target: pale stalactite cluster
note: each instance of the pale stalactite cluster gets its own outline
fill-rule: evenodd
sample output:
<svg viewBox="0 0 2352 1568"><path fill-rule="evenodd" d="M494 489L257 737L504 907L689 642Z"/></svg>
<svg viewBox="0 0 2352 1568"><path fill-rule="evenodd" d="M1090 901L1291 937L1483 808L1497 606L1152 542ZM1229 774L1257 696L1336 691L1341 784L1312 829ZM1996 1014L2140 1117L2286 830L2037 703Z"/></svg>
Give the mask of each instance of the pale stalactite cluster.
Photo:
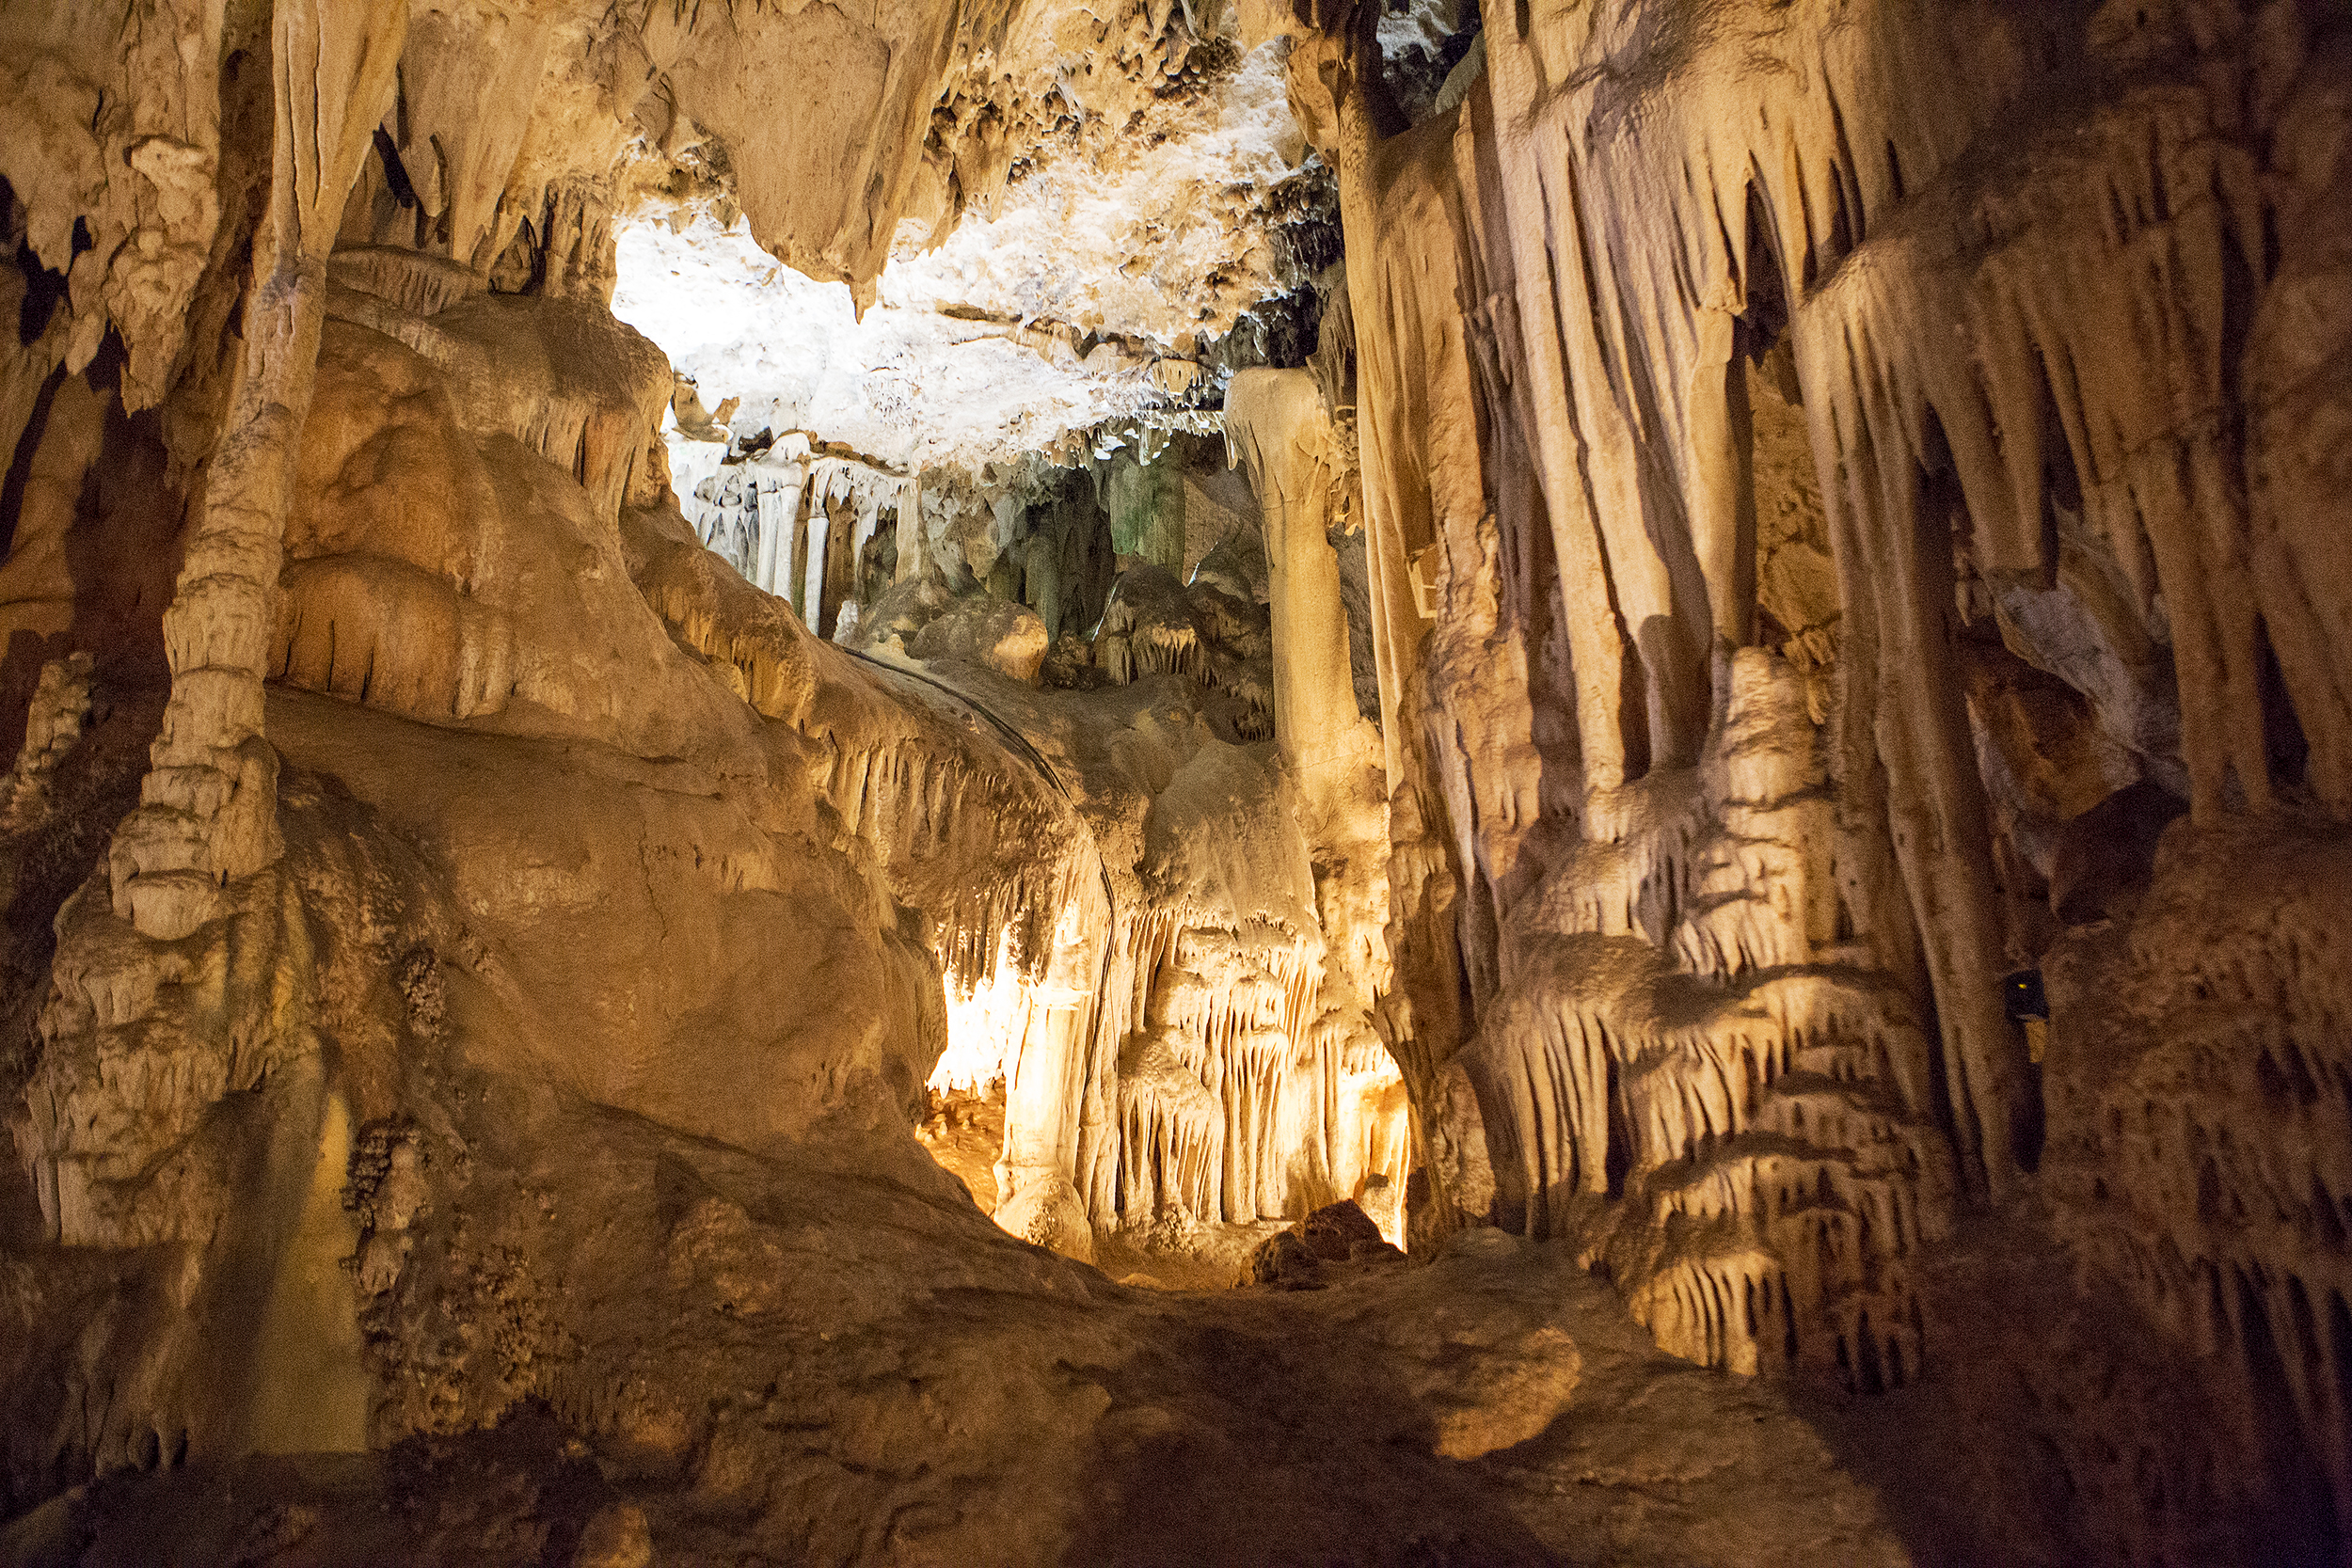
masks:
<svg viewBox="0 0 2352 1568"><path fill-rule="evenodd" d="M1072 885L1034 885L1020 868L987 883L988 908L956 923L962 945L940 949L950 990L943 1089L1003 1080L1008 1116L1000 1185L1018 1194L1025 1146L1046 1147L1083 1207L1040 1236L1077 1251L1089 1226L1129 1228L1178 1242L1195 1227L1295 1217L1337 1197L1368 1196L1395 1227L1407 1158L1393 1069L1370 1051L1359 993L1329 958L1318 886L1294 790L1268 759L1216 738L1179 686L1149 681L1109 712L1124 712L1109 756L1078 736L1102 720L1056 715L1052 696L1029 696L967 669L958 683L1036 736L1044 774L1068 786L1086 825L991 838L999 856L1066 845L1071 876L1106 879L1107 908ZM1022 967L1023 944L991 937L1064 911L1049 965ZM954 815L936 792L890 790L935 837ZM943 867L969 866L979 847L940 844ZM1028 1234L1029 1218L999 1205L999 1220ZM890 858L897 871L929 845L907 847ZM965 884L943 880L940 896L965 897ZM1002 824L1002 806L970 819Z"/></svg>
<svg viewBox="0 0 2352 1568"><path fill-rule="evenodd" d="M688 516L700 537L755 586L787 599L805 624L821 635L831 633L845 602L855 602L876 540L896 538L899 511L914 502L914 482L870 463L813 452L804 436L788 435L748 462L724 467L692 487Z"/></svg>

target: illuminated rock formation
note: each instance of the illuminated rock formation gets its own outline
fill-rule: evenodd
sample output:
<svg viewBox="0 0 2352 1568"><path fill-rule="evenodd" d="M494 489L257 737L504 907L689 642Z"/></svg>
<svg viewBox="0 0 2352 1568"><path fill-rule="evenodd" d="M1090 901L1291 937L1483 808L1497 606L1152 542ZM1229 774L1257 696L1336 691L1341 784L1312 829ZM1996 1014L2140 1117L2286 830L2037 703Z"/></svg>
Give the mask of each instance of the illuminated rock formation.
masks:
<svg viewBox="0 0 2352 1568"><path fill-rule="evenodd" d="M1937 1354L1914 1275L1970 1203L2073 1192L2060 1229L2110 1213L2082 1255L2156 1320L2196 1309L2234 1435L2124 1461L2175 1486L2136 1539L2195 1539L2217 1483L2343 1496L2326 1301L2335 1272L2322 1217L2291 1261L2211 1236L2169 1241L2084 1196L2151 1190L2119 1166L2121 1131L2065 1134L2094 1169L2038 1180L2046 1140L2105 1084L2106 1005L2062 988L2044 1025L2003 1015L2005 970L2085 962L2086 921L2198 949L2205 939L2149 925L2210 842L2267 841L2341 814L2328 736L2344 714L2299 546L2265 519L2267 322L2312 297L2282 236L2313 233L2318 164L2300 161L2334 26L2284 8L2100 8L2085 21L1892 4L1851 10L1655 7L1581 10L1489 27L1441 109L1406 130L1374 55L1368 14L1343 5L1260 22L1293 32L1293 97L1340 170L1396 849L1391 937L1406 1003L1383 1013L1437 1152L1431 1233L1480 1214L1576 1242L1671 1347L1729 1367L1819 1363L1865 1390L1903 1382ZM2296 1018L2323 1004L2317 972L2238 1006L2281 1085L2297 1082ZM2185 1173L2238 1089L2139 1086ZM2265 1172L2262 1200L2215 1168L2198 1213L2315 1213L2301 1178ZM2106 1487L2097 1438L2060 1436L2080 1483ZM2233 965L2268 966L2283 934L2227 944ZM2330 397L2300 369L2275 382L2291 401ZM2259 1431L2270 1474L2236 1460ZM2308 855L2294 897L2328 874Z"/></svg>
<svg viewBox="0 0 2352 1568"><path fill-rule="evenodd" d="M0 203L18 332L0 360L0 1558L207 1561L2345 1561L2352 1526L2352 1102L2343 916L2352 906L2352 595L2346 589L2352 27L2325 1L1644 0L1515 12L1440 2L791 7L172 3L0 15Z"/></svg>

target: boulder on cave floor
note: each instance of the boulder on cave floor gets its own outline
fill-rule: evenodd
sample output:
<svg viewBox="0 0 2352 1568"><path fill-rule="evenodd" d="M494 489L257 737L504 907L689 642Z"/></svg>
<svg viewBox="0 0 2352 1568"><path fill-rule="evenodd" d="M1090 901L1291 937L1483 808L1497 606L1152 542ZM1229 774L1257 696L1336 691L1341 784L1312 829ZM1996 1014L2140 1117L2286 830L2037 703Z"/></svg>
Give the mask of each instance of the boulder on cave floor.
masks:
<svg viewBox="0 0 2352 1568"><path fill-rule="evenodd" d="M1266 1238L1252 1252L1245 1267L1244 1282L1290 1290L1319 1289L1336 1278L1403 1265L1406 1254L1383 1238L1377 1227L1354 1199L1344 1199L1312 1212L1295 1226Z"/></svg>

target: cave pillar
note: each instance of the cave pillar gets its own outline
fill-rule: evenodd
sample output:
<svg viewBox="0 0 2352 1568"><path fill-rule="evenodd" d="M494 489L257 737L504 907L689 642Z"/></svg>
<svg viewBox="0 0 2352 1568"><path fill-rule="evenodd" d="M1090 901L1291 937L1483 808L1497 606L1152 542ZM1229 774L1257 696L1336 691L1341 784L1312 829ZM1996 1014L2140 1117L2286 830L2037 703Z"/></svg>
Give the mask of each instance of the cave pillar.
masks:
<svg viewBox="0 0 2352 1568"><path fill-rule="evenodd" d="M1282 754L1311 802L1320 809L1364 761L1370 738L1355 705L1338 560L1327 537L1333 432L1314 375L1308 370L1258 370L1239 372L1227 393L1226 423L1229 459L1244 466L1263 515L1270 582L1277 738Z"/></svg>
<svg viewBox="0 0 2352 1568"><path fill-rule="evenodd" d="M907 479L899 505L897 522L897 552L893 582L905 582L919 576L924 559L922 515L922 485L919 473Z"/></svg>
<svg viewBox="0 0 2352 1568"><path fill-rule="evenodd" d="M1724 309L1706 309L1694 316L1697 350L1687 406L1685 467L1689 478L1692 532L1706 587L1713 643L1719 648L1745 647L1750 641L1756 597L1754 503L1748 463L1751 441L1745 380L1736 344L1736 318Z"/></svg>
<svg viewBox="0 0 2352 1568"><path fill-rule="evenodd" d="M390 108L408 13L404 0L333 5L326 0L278 0L273 15L274 154L267 210L257 237L244 315L244 351L233 371L228 421L213 458L173 602L163 617L173 688L137 808L118 831L108 857L114 910L150 938L176 941L226 911L225 888L276 860L275 756L262 738L262 685L276 617L277 585L300 430L311 398L326 290L326 265L347 198L376 127Z"/></svg>
<svg viewBox="0 0 2352 1568"><path fill-rule="evenodd" d="M756 472L755 505L755 585L771 594L778 593L788 581L796 528L805 486L803 467L795 462L777 472Z"/></svg>
<svg viewBox="0 0 2352 1568"><path fill-rule="evenodd" d="M372 1394L352 1271L342 1261L357 1253L363 1239L342 1196L351 1175L354 1127L347 1099L315 1056L304 1058L286 1073L298 1102L317 1105L316 1158L305 1174L300 1158L310 1144L296 1134L310 1118L290 1114L274 1150L278 1181L283 1244L260 1302L243 1446L266 1453L364 1451Z"/></svg>
<svg viewBox="0 0 2352 1568"><path fill-rule="evenodd" d="M1005 1143L996 1172L1000 1199L994 1215L1001 1227L1015 1235L1081 1260L1092 1259L1092 1228L1079 1186L1081 1132L1098 1083L1090 1044L1105 949L1111 939L1109 908L1102 891L1092 889L1068 907L1057 926L1043 978L1028 988L1025 1024L1007 1067Z"/></svg>
<svg viewBox="0 0 2352 1568"><path fill-rule="evenodd" d="M1359 462L1366 538L1372 643L1379 694L1379 721L1388 787L1392 798L1411 778L1412 752L1403 716L1406 673L1419 659L1426 627L1412 589L1411 563L1435 539L1425 496L1394 482L1395 438L1383 422L1394 408L1399 383L1393 333L1382 313L1383 281L1375 261L1382 249L1373 160L1375 142L1405 124L1379 78L1374 8L1340 0L1327 0L1305 18L1282 13L1273 20L1293 37L1286 72L1291 105L1310 141L1337 170L1351 282L1342 296L1357 359ZM1359 64L1368 56L1376 63L1368 72Z"/></svg>
<svg viewBox="0 0 2352 1568"><path fill-rule="evenodd" d="M1375 1025L1405 1080L1418 1155L1429 1182L1429 1201L1407 1216L1414 1246L1439 1239L1462 1222L1445 1170L1426 1159L1442 1115L1437 1098L1440 1069L1459 1049L1464 1034L1462 961L1457 915L1461 889L1441 799L1414 723L1418 673L1429 628L1415 584L1416 563L1434 562L1437 526L1412 446L1412 383L1390 292L1399 279L1386 267L1375 144L1405 125L1379 75L1375 8L1343 0L1321 0L1303 29L1295 29L1286 72L1291 103L1311 140L1337 168L1350 278L1346 297L1357 354L1359 457L1366 533L1372 626L1388 795L1388 942L1395 982L1375 1009Z"/></svg>
<svg viewBox="0 0 2352 1568"><path fill-rule="evenodd" d="M833 523L829 509L819 498L810 495L805 507L805 544L804 575L800 585L799 605L804 625L813 632L817 631L821 618Z"/></svg>

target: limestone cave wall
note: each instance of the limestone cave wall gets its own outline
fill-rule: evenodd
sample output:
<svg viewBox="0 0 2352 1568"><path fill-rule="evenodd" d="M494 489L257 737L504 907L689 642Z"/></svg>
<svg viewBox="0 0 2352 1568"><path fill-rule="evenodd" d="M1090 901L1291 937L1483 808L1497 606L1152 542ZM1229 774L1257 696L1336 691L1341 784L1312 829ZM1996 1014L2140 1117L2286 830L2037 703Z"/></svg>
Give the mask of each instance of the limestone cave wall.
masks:
<svg viewBox="0 0 2352 1568"><path fill-rule="evenodd" d="M1353 8L1298 8L1292 87L1340 168L1394 837L1391 939L1402 996L1382 1013L1430 1148L1428 1228L1486 1220L1572 1241L1680 1354L1744 1370L1814 1366L1863 1390L1900 1386L1941 1354L1916 1271L1983 1205L2043 1212L2084 1291L2117 1295L2233 1391L2224 1435L2145 1500L2157 1539L2216 1470L2343 1508L2339 1182L2308 1163L2345 1138L2333 973L2316 961L2342 905L2344 653L2328 608L2342 513L2312 431L2342 419L2340 291L2338 114L2344 18L2325 6L1590 7L1492 16L1442 111L1405 125ZM2047 980L2046 1023L2004 992ZM2295 868L2248 858L2254 843L2296 845Z"/></svg>
<svg viewBox="0 0 2352 1568"><path fill-rule="evenodd" d="M549 1487L527 1557L655 1516L679 1550L847 1560L1182 1560L1167 1499L1191 1499L1202 1560L1262 1560L1287 1508L1371 1560L1561 1561L1595 1542L1681 1561L1623 1510L1595 1528L1576 1489L1747 1484L1684 1538L1720 1560L2341 1561L2352 1538L2352 1019L2342 923L2351 904L2352 21L2330 1L1581 0L1536 9L1356 6L446 6L408 0L171 0L0 11L0 296L19 324L1 363L0 1100L20 1159L0 1163L0 1540L145 1514L126 1479L268 1453L443 1455L505 1432ZM1188 311L1164 342L1041 306L975 332L1132 380L1133 408L983 466L885 460L806 431L733 429L612 306L620 219L745 220L766 252L869 306L893 248L938 252L1051 162L1127 181L1245 61L1279 57L1304 170L1144 224L1134 287ZM1211 1302L1092 1273L1302 1222L1248 1265L1274 1291ZM1899 1448L1995 1432L1907 1505ZM1680 1368L1609 1328L1590 1273Z"/></svg>

